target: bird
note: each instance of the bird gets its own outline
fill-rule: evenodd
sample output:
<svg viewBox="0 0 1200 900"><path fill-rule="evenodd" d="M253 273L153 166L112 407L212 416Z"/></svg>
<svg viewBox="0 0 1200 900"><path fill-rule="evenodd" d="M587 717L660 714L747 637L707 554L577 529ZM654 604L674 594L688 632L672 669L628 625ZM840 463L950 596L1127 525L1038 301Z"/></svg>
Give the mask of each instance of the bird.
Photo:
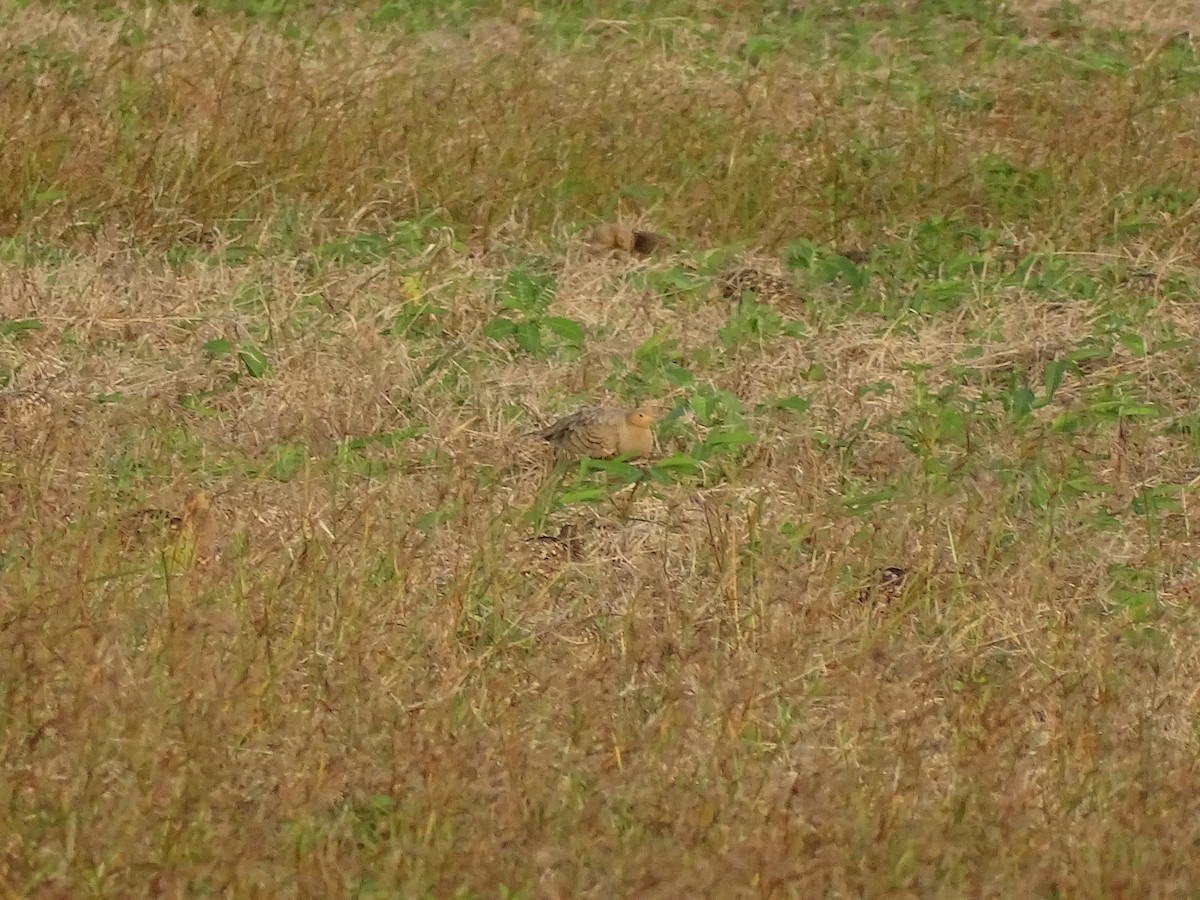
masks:
<svg viewBox="0 0 1200 900"><path fill-rule="evenodd" d="M606 251L620 251L639 256L648 256L658 247L662 240L660 236L650 231L632 229L628 227L611 223L601 223L592 228L589 235L589 241L594 247Z"/></svg>
<svg viewBox="0 0 1200 900"><path fill-rule="evenodd" d="M188 495L181 511L173 514L161 509L147 508L127 516L119 523L118 530L121 543L127 548L157 544L170 569L176 571L190 568L196 563L206 559L212 553L216 527L211 514L212 507L210 497L202 490L194 490Z"/></svg>
<svg viewBox="0 0 1200 900"><path fill-rule="evenodd" d="M42 391L34 389L0 392L0 420L8 424L12 422L26 422L46 417L53 412L53 404L49 395Z"/></svg>
<svg viewBox="0 0 1200 900"><path fill-rule="evenodd" d="M872 582L860 591L857 598L859 602L877 601L881 605L890 604L900 597L909 579L909 570L899 566L888 566L875 571Z"/></svg>
<svg viewBox="0 0 1200 900"><path fill-rule="evenodd" d="M24 452L54 431L58 424L70 424L57 415L62 404L45 391L33 389L0 391L0 447L10 451Z"/></svg>
<svg viewBox="0 0 1200 900"><path fill-rule="evenodd" d="M741 300L744 294L748 292L754 294L759 302L769 305L780 303L788 305L800 302L800 297L792 284L777 275L751 267L743 267L728 270L719 277L720 295L727 300Z"/></svg>
<svg viewBox="0 0 1200 900"><path fill-rule="evenodd" d="M560 454L605 459L621 456L632 458L649 455L654 449L654 437L651 427L656 419L656 412L647 403L630 410L608 407L587 408L567 416L535 434L555 445Z"/></svg>
<svg viewBox="0 0 1200 900"><path fill-rule="evenodd" d="M528 557L525 561L522 570L522 575L548 577L565 564L584 560L584 541L578 534L578 527L573 523L568 523L561 527L557 535L545 534L526 539L526 544L530 545Z"/></svg>

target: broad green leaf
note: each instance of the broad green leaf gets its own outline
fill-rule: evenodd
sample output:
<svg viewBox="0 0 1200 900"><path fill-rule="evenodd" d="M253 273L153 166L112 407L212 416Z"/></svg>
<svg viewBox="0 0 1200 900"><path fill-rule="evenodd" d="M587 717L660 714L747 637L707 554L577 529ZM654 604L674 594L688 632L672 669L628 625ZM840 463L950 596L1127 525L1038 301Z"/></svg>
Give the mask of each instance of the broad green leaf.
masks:
<svg viewBox="0 0 1200 900"><path fill-rule="evenodd" d="M811 401L801 397L794 395L777 401L775 405L778 409L788 410L800 413L807 411L811 406Z"/></svg>
<svg viewBox="0 0 1200 900"><path fill-rule="evenodd" d="M1035 397L1034 393L1027 387L1022 385L1014 390L1010 396L1010 409L1017 417L1023 417L1029 414L1034 407Z"/></svg>
<svg viewBox="0 0 1200 900"><path fill-rule="evenodd" d="M1048 403L1054 396L1061 384L1066 370L1069 364L1064 360L1053 360L1047 365L1044 373L1045 399Z"/></svg>
<svg viewBox="0 0 1200 900"><path fill-rule="evenodd" d="M596 487L579 488L566 492L559 497L558 502L562 505L567 505L577 503L581 503L594 502L605 498L608 493L604 488Z"/></svg>
<svg viewBox="0 0 1200 900"><path fill-rule="evenodd" d="M549 316L542 319L543 324L552 332L575 344L581 344L585 337L585 329L577 322L571 319L562 317Z"/></svg>
<svg viewBox="0 0 1200 900"><path fill-rule="evenodd" d="M269 476L277 481L288 482L302 469L307 459L308 453L307 447L302 444L280 446L276 451L275 459L268 470Z"/></svg>
<svg viewBox="0 0 1200 900"><path fill-rule="evenodd" d="M27 332L45 329L45 325L36 319L11 319L9 320L0 321L0 336L11 337L18 337Z"/></svg>
<svg viewBox="0 0 1200 900"><path fill-rule="evenodd" d="M1141 358L1146 357L1146 346L1144 338L1140 334L1129 332L1121 334L1119 338L1122 344L1136 357Z"/></svg>
<svg viewBox="0 0 1200 900"><path fill-rule="evenodd" d="M248 374L254 378L262 377L270 370L269 361L261 349L252 345L244 345L239 348L239 356Z"/></svg>
<svg viewBox="0 0 1200 900"><path fill-rule="evenodd" d="M1130 417L1134 417L1153 418L1161 415L1161 411L1158 407L1147 404L1136 404L1128 406L1121 407L1121 414Z"/></svg>
<svg viewBox="0 0 1200 900"><path fill-rule="evenodd" d="M483 332L486 337L496 341L502 341L512 336L515 332L517 328L517 323L505 317L498 317L489 322L484 328Z"/></svg>
<svg viewBox="0 0 1200 900"><path fill-rule="evenodd" d="M641 469L621 459L605 460L585 458L581 463L581 471L597 471L604 472L611 476L616 476L626 480L633 480L640 479L644 474Z"/></svg>
<svg viewBox="0 0 1200 900"><path fill-rule="evenodd" d="M517 325L513 336L518 345L527 352L535 355L543 352L540 323L536 321L524 321Z"/></svg>
<svg viewBox="0 0 1200 900"><path fill-rule="evenodd" d="M217 358L227 355L233 351L233 347L230 341L223 339L217 339L206 342L202 347L203 352L211 358Z"/></svg>
<svg viewBox="0 0 1200 900"><path fill-rule="evenodd" d="M742 429L733 431L721 432L713 432L708 435L704 442L708 446L749 445L757 443L757 438Z"/></svg>

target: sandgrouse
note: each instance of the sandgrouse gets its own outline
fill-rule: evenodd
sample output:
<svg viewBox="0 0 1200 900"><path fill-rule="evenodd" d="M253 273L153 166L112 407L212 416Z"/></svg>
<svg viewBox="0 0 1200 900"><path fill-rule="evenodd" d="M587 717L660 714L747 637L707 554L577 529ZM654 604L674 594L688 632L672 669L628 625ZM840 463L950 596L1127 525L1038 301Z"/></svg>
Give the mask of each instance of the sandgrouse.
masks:
<svg viewBox="0 0 1200 900"><path fill-rule="evenodd" d="M801 301L793 285L784 279L772 273L751 267L742 267L726 271L719 277L720 295L728 300L741 300L745 293L753 293L760 303L771 305L790 305Z"/></svg>
<svg viewBox="0 0 1200 900"><path fill-rule="evenodd" d="M150 544L158 540L163 542L162 550L168 556L173 568L189 568L195 562L205 559L212 553L215 536L215 523L212 517L211 501L205 492L196 489L187 498L181 511L175 514L157 508L147 508L126 516L120 523L118 529L121 542L127 547Z"/></svg>
<svg viewBox="0 0 1200 900"><path fill-rule="evenodd" d="M651 426L655 420L655 412L644 404L632 410L598 407L585 409L565 417L536 434L554 444L562 454L604 459L620 456L636 457L649 455L654 450L654 438Z"/></svg>
<svg viewBox="0 0 1200 900"><path fill-rule="evenodd" d="M589 234L589 241L593 247L606 251L620 251L639 256L647 256L657 248L661 241L660 236L652 232L632 229L626 226L608 223L602 223L593 227Z"/></svg>

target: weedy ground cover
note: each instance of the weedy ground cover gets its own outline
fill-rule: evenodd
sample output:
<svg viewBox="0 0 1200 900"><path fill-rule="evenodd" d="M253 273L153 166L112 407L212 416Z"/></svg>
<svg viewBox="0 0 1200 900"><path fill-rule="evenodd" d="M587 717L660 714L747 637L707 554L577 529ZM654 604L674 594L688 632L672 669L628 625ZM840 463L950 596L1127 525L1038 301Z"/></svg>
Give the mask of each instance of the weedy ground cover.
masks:
<svg viewBox="0 0 1200 900"><path fill-rule="evenodd" d="M9 897L1196 896L1200 656L1196 528L1200 59L1188 36L1192 4L1055 3L937 0L848 3L294 3L9 3L0 10L0 883ZM659 456L642 469L617 460L553 470L529 431L586 403L663 400ZM579 238L599 218L638 223L670 236L668 249L643 261L592 255ZM177 510L196 489L211 499L212 544L202 553L183 513L149 541L130 541L130 515ZM802 300L720 297L719 273L748 262L783 274Z"/></svg>

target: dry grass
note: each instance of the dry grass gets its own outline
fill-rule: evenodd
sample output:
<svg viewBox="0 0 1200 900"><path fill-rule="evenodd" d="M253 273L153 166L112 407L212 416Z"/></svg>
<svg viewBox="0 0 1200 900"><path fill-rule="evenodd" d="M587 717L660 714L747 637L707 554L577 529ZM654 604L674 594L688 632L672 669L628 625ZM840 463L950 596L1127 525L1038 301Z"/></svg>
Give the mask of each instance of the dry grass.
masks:
<svg viewBox="0 0 1200 900"><path fill-rule="evenodd" d="M614 8L595 21L498 5L432 31L364 30L358 14L307 13L286 22L171 6L66 12L44 4L6 13L0 117L0 377L0 887L9 897L1197 896L1200 829L1185 800L1199 791L1195 378L1198 298L1195 128L1200 62L1155 31L1100 31L1128 21L1117 3L1071 25L1032 5L1009 18L989 3L817 5L809 31L752 4L710 4L690 19ZM581 403L663 399L675 412L657 429L665 458L646 483L554 470L530 430ZM119 538L121 520L148 507L175 510L198 487L212 497L216 547L184 571ZM778 310L721 299L715 274L734 256L774 270L806 249L812 240L819 260L791 272L807 304ZM613 213L675 237L672 252L645 261L590 255L577 239L586 224ZM575 322L586 336L528 349L492 330L497 317ZM825 244L873 253L864 285L827 274ZM1026 403L1058 363L1069 364L1054 395L1026 412ZM544 303L519 292L542 278L553 288ZM795 51L762 51L753 34Z"/></svg>
<svg viewBox="0 0 1200 900"><path fill-rule="evenodd" d="M982 41L966 21L935 18L935 25L914 25L910 13L868 4L860 15L815 22L827 36L797 59L775 54L748 66L738 56L755 20L734 18L731 28L664 17L644 25L605 19L582 29L570 49L563 51L536 19L519 26L499 17L410 39L364 36L354 16L334 17L303 25L304 38L166 8L103 23L87 17L23 15L10 24L3 142L21 147L19 171L0 186L0 216L87 245L89 233L163 243L211 241L215 227L232 223L253 233L313 236L438 210L473 233L536 234L608 207L621 189L661 209L661 226L699 241L843 237L873 240L920 215L954 209L991 224L1004 217L1004 204L1022 203L1027 226L1046 238L1096 239L1109 231L1116 206L1141 186L1174 184L1196 166L1196 98L1169 88L1171 61L1153 55L1159 38L1134 39L1118 72L1108 47L1064 65L1060 36L1031 32L1018 52L1005 52L1007 38ZM1039 173L1012 198L998 201L992 158ZM1157 232L1158 242L1183 243L1183 223Z"/></svg>

